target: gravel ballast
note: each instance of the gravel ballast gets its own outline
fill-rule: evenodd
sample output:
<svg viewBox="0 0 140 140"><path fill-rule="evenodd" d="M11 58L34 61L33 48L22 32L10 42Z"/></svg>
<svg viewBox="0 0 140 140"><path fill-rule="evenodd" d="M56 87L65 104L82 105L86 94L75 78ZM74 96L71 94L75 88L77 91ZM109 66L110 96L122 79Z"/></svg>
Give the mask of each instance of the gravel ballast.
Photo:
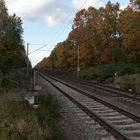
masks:
<svg viewBox="0 0 140 140"><path fill-rule="evenodd" d="M115 138L113 137L108 137L108 132L101 127L98 123L93 120L92 120L82 111L77 107L70 101L65 97L57 90L49 84L49 83L39 76L37 76L37 84L42 87L40 94L45 94L50 93L55 95L57 99L59 106L60 116L60 128L63 130L64 140L112 140Z"/></svg>

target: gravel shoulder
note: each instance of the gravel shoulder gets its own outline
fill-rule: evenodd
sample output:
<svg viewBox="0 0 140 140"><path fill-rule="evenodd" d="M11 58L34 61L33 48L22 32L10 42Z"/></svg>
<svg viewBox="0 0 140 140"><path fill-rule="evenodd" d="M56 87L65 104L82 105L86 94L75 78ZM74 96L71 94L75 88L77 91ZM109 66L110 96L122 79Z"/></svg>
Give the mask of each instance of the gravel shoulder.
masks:
<svg viewBox="0 0 140 140"><path fill-rule="evenodd" d="M74 105L58 91L52 87L49 83L39 76L37 76L37 84L42 87L42 91L41 89L40 94L46 94L50 93L55 95L57 99L59 105L60 119L60 128L63 130L64 140L101 140L106 134L106 132L103 133L102 130L99 125L93 120L92 120L77 107ZM99 130L101 129L101 131Z"/></svg>

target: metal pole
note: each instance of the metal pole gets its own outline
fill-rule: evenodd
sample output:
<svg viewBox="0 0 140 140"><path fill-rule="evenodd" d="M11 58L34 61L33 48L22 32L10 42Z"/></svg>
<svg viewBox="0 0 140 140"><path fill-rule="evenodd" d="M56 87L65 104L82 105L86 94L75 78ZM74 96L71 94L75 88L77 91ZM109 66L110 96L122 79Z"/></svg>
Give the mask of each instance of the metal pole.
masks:
<svg viewBox="0 0 140 140"><path fill-rule="evenodd" d="M29 43L27 43L27 77L29 74L29 56L28 58L29 54Z"/></svg>
<svg viewBox="0 0 140 140"><path fill-rule="evenodd" d="M79 79L80 66L80 62L79 49L79 45L76 47L78 47L77 50L77 57L78 55L77 60L77 79Z"/></svg>
<svg viewBox="0 0 140 140"><path fill-rule="evenodd" d="M34 76L33 81L34 79L33 83L35 84L33 84L35 89L36 81L36 70L34 70Z"/></svg>

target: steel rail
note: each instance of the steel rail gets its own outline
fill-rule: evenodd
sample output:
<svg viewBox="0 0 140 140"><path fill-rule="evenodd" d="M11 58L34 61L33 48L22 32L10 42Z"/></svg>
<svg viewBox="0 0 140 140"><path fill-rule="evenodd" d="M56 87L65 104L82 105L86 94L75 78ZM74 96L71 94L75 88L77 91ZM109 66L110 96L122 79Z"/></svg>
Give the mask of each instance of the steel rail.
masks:
<svg viewBox="0 0 140 140"><path fill-rule="evenodd" d="M51 76L46 75L48 76L46 77L49 77L59 82L60 82L69 87L72 88L82 94L90 98L95 100L96 101L101 103L110 108L112 108L112 109L117 111L123 114L136 121L140 123L140 117L123 109L114 105L110 103L108 103L108 102L103 100L98 97L94 97L96 96L90 94L90 92L83 90L82 90L79 88L65 82L59 79L55 78ZM39 73L40 74L42 75L43 74Z"/></svg>
<svg viewBox="0 0 140 140"><path fill-rule="evenodd" d="M105 91L110 92L116 95L117 96L125 97L136 101L140 102L140 98L135 97L137 96L131 95L129 95L133 93L130 92L126 92L122 90L112 87L97 83L93 82L80 80L72 79L70 80L74 81L84 84L88 86L93 86L95 88L100 89ZM138 93L136 93L138 94L134 93L136 95L140 95Z"/></svg>
<svg viewBox="0 0 140 140"><path fill-rule="evenodd" d="M86 107L84 106L72 97L70 96L61 89L58 87L52 82L44 75L40 73L38 74L41 76L46 80L58 90L73 103L77 106L91 118L95 120L107 130L113 135L117 138L121 140L129 140L129 139L128 137L123 135L120 131L112 126L110 126L112 125L108 123L103 119L101 118L97 115L91 111ZM54 80L53 77L52 79ZM58 81L57 79L56 81Z"/></svg>

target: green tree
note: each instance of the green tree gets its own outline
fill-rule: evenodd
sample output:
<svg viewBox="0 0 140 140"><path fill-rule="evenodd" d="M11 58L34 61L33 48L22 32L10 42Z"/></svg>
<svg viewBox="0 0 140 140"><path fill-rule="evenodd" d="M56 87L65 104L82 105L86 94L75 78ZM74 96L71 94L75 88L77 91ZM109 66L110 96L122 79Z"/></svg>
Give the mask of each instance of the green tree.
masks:
<svg viewBox="0 0 140 140"><path fill-rule="evenodd" d="M26 57L25 50L23 45L22 34L23 32L22 23L21 19L14 14L9 16L8 11L5 5L5 1L4 0L0 0L0 71L3 75L3 79L4 79L9 76L6 75L10 75L10 71L14 71L12 70L18 71L18 69L22 69L25 68L26 64Z"/></svg>
<svg viewBox="0 0 140 140"><path fill-rule="evenodd" d="M22 23L21 19L14 14L15 15L8 15L8 13L7 9L3 0L0 0L0 29L1 33L0 40L0 70L4 72L6 72L6 71L16 67L25 67L25 52L22 39L22 35L23 31L22 27Z"/></svg>

